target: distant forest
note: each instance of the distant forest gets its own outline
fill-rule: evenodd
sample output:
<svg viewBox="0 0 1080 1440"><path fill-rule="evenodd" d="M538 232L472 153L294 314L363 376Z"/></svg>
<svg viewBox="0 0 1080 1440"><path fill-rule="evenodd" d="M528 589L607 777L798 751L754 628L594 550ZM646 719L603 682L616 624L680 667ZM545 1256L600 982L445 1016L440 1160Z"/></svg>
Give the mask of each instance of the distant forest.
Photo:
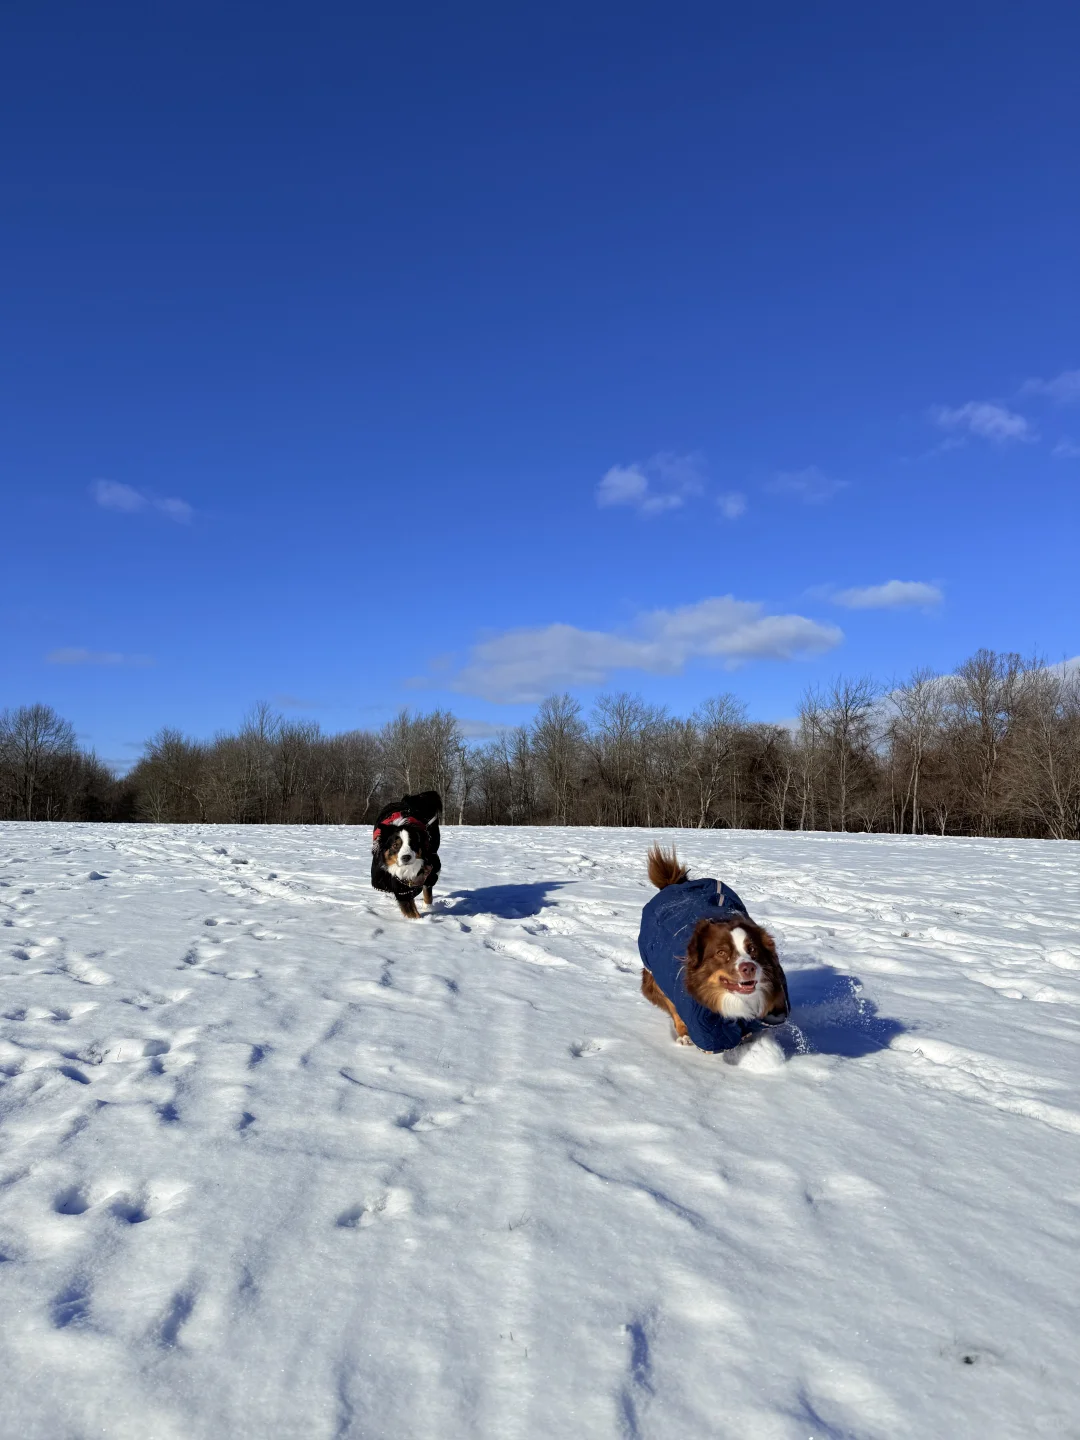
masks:
<svg viewBox="0 0 1080 1440"><path fill-rule="evenodd" d="M720 695L684 718L624 693L601 696L589 713L565 693L544 700L532 721L482 744L469 744L452 713L401 713L381 729L325 734L314 721L288 719L259 704L236 733L199 741L167 727L148 741L139 762L122 778L77 745L74 727L44 704L0 713L0 819L226 823L368 824L386 800L431 787L443 793L447 822L468 824L726 827L1080 839L1080 672L982 649L945 678L920 670L903 683L880 687L865 679L844 679L804 695L794 727L751 722L732 695Z"/></svg>

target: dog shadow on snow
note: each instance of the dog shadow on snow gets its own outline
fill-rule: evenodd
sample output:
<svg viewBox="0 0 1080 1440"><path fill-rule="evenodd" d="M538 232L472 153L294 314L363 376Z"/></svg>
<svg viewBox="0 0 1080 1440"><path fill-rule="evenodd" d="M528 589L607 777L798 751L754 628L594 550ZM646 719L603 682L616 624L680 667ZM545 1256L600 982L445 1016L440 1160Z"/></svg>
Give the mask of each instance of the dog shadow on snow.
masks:
<svg viewBox="0 0 1080 1440"><path fill-rule="evenodd" d="M894 1036L906 1030L906 1026L896 1020L880 1016L874 1003L863 995L861 980L821 964L804 969L787 971L787 978L791 1003L791 1019L777 1037L788 1053L818 1053L858 1058L888 1047Z"/></svg>
<svg viewBox="0 0 1080 1440"><path fill-rule="evenodd" d="M548 899L549 893L571 882L563 881L541 881L522 884L505 884L482 887L472 890L451 892L442 906L442 913L459 916L487 914L509 919L525 918L539 914L543 909L554 904L554 899Z"/></svg>

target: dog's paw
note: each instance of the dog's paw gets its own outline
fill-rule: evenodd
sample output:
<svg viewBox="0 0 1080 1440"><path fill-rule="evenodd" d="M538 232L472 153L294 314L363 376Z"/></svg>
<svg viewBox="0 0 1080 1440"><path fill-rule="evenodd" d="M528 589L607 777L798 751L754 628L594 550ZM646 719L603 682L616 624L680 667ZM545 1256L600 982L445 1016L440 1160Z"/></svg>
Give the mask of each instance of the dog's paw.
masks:
<svg viewBox="0 0 1080 1440"><path fill-rule="evenodd" d="M676 1036L675 1044L688 1047L693 1047L694 1043L689 1034Z"/></svg>

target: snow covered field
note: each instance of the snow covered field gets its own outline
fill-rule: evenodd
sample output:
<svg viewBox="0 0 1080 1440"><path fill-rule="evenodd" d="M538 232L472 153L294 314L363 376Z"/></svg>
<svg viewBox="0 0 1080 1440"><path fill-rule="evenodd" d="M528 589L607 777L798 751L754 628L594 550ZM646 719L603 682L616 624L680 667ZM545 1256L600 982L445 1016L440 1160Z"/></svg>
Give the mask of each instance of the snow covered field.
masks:
<svg viewBox="0 0 1080 1440"><path fill-rule="evenodd" d="M650 831L446 829L436 910L415 924L369 888L366 829L2 825L0 833L0 1434L7 1440L467 1437L719 1437L723 1440L948 1440L1080 1436L1080 847L1071 844L693 831L674 835L693 871L726 879L777 937L795 1007L780 1050L749 1049L744 1065L674 1046L667 1021L639 996L636 939Z"/></svg>

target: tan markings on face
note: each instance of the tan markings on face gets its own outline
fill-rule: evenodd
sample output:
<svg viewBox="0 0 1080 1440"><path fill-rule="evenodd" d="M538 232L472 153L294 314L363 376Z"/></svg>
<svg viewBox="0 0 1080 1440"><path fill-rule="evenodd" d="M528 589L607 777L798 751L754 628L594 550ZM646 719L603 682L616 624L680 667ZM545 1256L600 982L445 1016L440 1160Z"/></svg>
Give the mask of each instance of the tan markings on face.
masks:
<svg viewBox="0 0 1080 1440"><path fill-rule="evenodd" d="M747 1016L763 1013L772 999L774 989L760 940L751 927L723 922L702 922L689 947L686 974L687 991L700 1003L715 1013Z"/></svg>
<svg viewBox="0 0 1080 1440"><path fill-rule="evenodd" d="M423 860L414 845L412 836L406 827L400 827L392 843L392 850L388 848L386 864L396 871L398 880L408 883L414 880L423 870Z"/></svg>

